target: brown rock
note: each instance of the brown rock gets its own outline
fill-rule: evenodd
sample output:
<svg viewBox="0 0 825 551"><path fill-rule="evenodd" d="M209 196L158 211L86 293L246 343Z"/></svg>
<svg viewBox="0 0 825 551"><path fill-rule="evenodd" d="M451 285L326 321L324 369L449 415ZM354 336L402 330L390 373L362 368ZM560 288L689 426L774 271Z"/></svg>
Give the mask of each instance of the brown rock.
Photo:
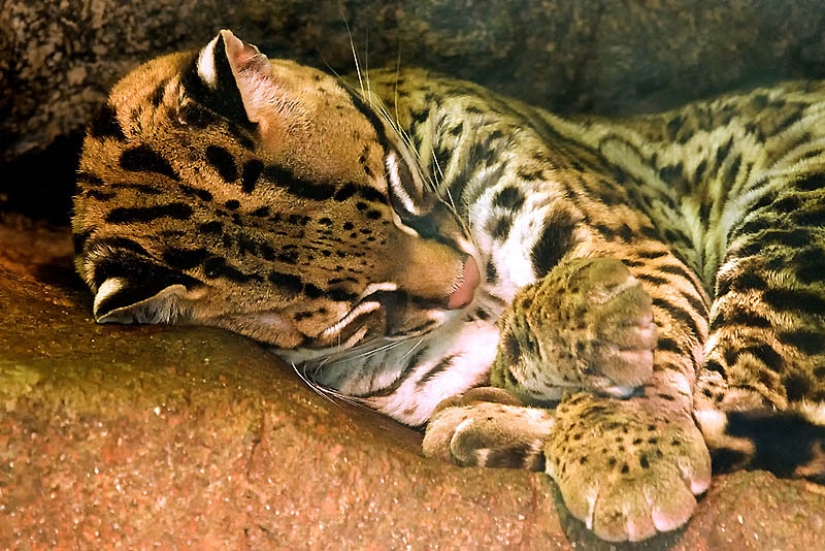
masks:
<svg viewBox="0 0 825 551"><path fill-rule="evenodd" d="M744 473L718 478L687 528L635 545L617 546L598 541L566 512L552 483L543 475L518 471L462 469L420 456L420 434L376 415L316 394L288 367L264 349L236 335L209 328L95 325L89 316L90 296L72 271L69 233L17 218L0 225L0 302L3 306L0 349L0 549L192 547L196 548L355 549L574 549L820 549L825 547L825 492L820 486L778 480L763 473Z"/></svg>

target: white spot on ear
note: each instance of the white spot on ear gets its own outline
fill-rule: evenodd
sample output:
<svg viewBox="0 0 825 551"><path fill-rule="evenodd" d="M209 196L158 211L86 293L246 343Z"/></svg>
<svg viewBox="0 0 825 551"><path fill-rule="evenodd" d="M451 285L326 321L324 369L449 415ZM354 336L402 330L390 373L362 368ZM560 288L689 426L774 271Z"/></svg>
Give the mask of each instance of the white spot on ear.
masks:
<svg viewBox="0 0 825 551"><path fill-rule="evenodd" d="M799 410L808 421L816 425L825 426L825 403L819 403L803 402L798 406Z"/></svg>
<svg viewBox="0 0 825 551"><path fill-rule="evenodd" d="M221 35L218 35L203 48L199 55L197 63L197 70L199 75L208 86L213 89L217 89L217 73L215 65L215 47Z"/></svg>
<svg viewBox="0 0 825 551"><path fill-rule="evenodd" d="M94 299L93 310L96 317L99 306L102 302L123 288L126 283L126 280L122 278L107 278L98 289Z"/></svg>

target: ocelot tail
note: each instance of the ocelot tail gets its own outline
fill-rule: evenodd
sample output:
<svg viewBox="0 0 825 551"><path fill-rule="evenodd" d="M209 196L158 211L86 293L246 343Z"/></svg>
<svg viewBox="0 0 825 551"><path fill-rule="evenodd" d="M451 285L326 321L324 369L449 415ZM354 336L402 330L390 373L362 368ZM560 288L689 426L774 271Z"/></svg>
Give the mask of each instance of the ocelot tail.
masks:
<svg viewBox="0 0 825 551"><path fill-rule="evenodd" d="M98 322L192 324L222 327L270 345L320 387L376 409L405 424L426 427L424 453L462 464L543 469L557 482L569 510L603 539L638 540L684 525L711 479L711 451L718 467L768 468L780 476L822 478L825 464L825 83L793 82L696 103L665 113L613 120L590 118L563 119L474 85L418 70L371 71L349 82L289 61L271 60L225 30L199 51L168 55L143 64L118 83L88 130L80 164L73 222L77 269L94 294L94 316Z"/></svg>

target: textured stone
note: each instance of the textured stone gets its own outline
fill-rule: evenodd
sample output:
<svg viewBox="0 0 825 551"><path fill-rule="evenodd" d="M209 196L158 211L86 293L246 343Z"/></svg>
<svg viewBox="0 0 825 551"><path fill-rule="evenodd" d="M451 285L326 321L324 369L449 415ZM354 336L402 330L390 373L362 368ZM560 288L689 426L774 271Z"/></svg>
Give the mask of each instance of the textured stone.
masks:
<svg viewBox="0 0 825 551"><path fill-rule="evenodd" d="M821 486L778 480L764 473L741 473L716 479L687 528L639 544L620 546L599 542L565 511L555 486L543 475L518 471L463 469L421 457L420 434L369 412L316 394L271 353L241 337L214 329L147 326L95 325L90 318L91 298L72 270L69 232L13 217L0 226L0 301L3 311L0 346L0 549L216 548L293 549L670 549L674 550L825 549L825 491Z"/></svg>
<svg viewBox="0 0 825 551"><path fill-rule="evenodd" d="M25 153L43 150L59 136L80 130L115 80L136 64L161 53L203 45L220 27L232 27L242 37L271 52L342 72L353 69L353 45L359 52L362 65L423 65L479 82L534 103L565 110L609 111L646 108L715 92L749 81L792 76L821 76L825 70L825 27L817 0L780 1L642 0L609 3L602 0L441 0L388 2L384 0L245 0L231 3L214 0L150 0L124 3L111 0L3 0L0 4L0 109L0 160L10 161Z"/></svg>
<svg viewBox="0 0 825 551"><path fill-rule="evenodd" d="M825 71L825 25L818 0L737 0L721 3L714 0L636 0L629 2L594 0L397 0L242 0L230 3L217 0L147 0L140 2L117 2L113 0L0 0L0 173L9 176L0 181L0 211L12 210L65 223L83 127L105 98L111 85L136 64L163 53L202 46L221 28L229 27L273 56L287 57L340 73L353 71L356 50L360 66L419 65L479 82L494 89L555 110L609 113L657 109L748 83L792 77L820 77Z"/></svg>

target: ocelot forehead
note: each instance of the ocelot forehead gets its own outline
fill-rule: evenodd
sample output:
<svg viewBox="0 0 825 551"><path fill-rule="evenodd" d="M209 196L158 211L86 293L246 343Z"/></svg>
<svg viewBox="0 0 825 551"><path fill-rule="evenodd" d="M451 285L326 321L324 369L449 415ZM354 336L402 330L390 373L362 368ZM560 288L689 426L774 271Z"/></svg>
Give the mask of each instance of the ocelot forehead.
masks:
<svg viewBox="0 0 825 551"><path fill-rule="evenodd" d="M371 250L388 247L387 231L393 226L386 197L373 188L348 182L338 185L300 180L282 167L269 166L238 142L216 133L220 139L199 145L199 150L182 141L181 148L194 164L187 166L159 153L152 145L125 146L119 156L119 176L106 192L89 188L80 193L104 205L115 187L117 198L94 225L99 239L123 238L137 240L148 253L176 270L200 272L209 284L243 284L266 288L266 292L286 299L301 294L314 299L325 295L335 299L355 298L375 276L376 261L369 258Z"/></svg>

